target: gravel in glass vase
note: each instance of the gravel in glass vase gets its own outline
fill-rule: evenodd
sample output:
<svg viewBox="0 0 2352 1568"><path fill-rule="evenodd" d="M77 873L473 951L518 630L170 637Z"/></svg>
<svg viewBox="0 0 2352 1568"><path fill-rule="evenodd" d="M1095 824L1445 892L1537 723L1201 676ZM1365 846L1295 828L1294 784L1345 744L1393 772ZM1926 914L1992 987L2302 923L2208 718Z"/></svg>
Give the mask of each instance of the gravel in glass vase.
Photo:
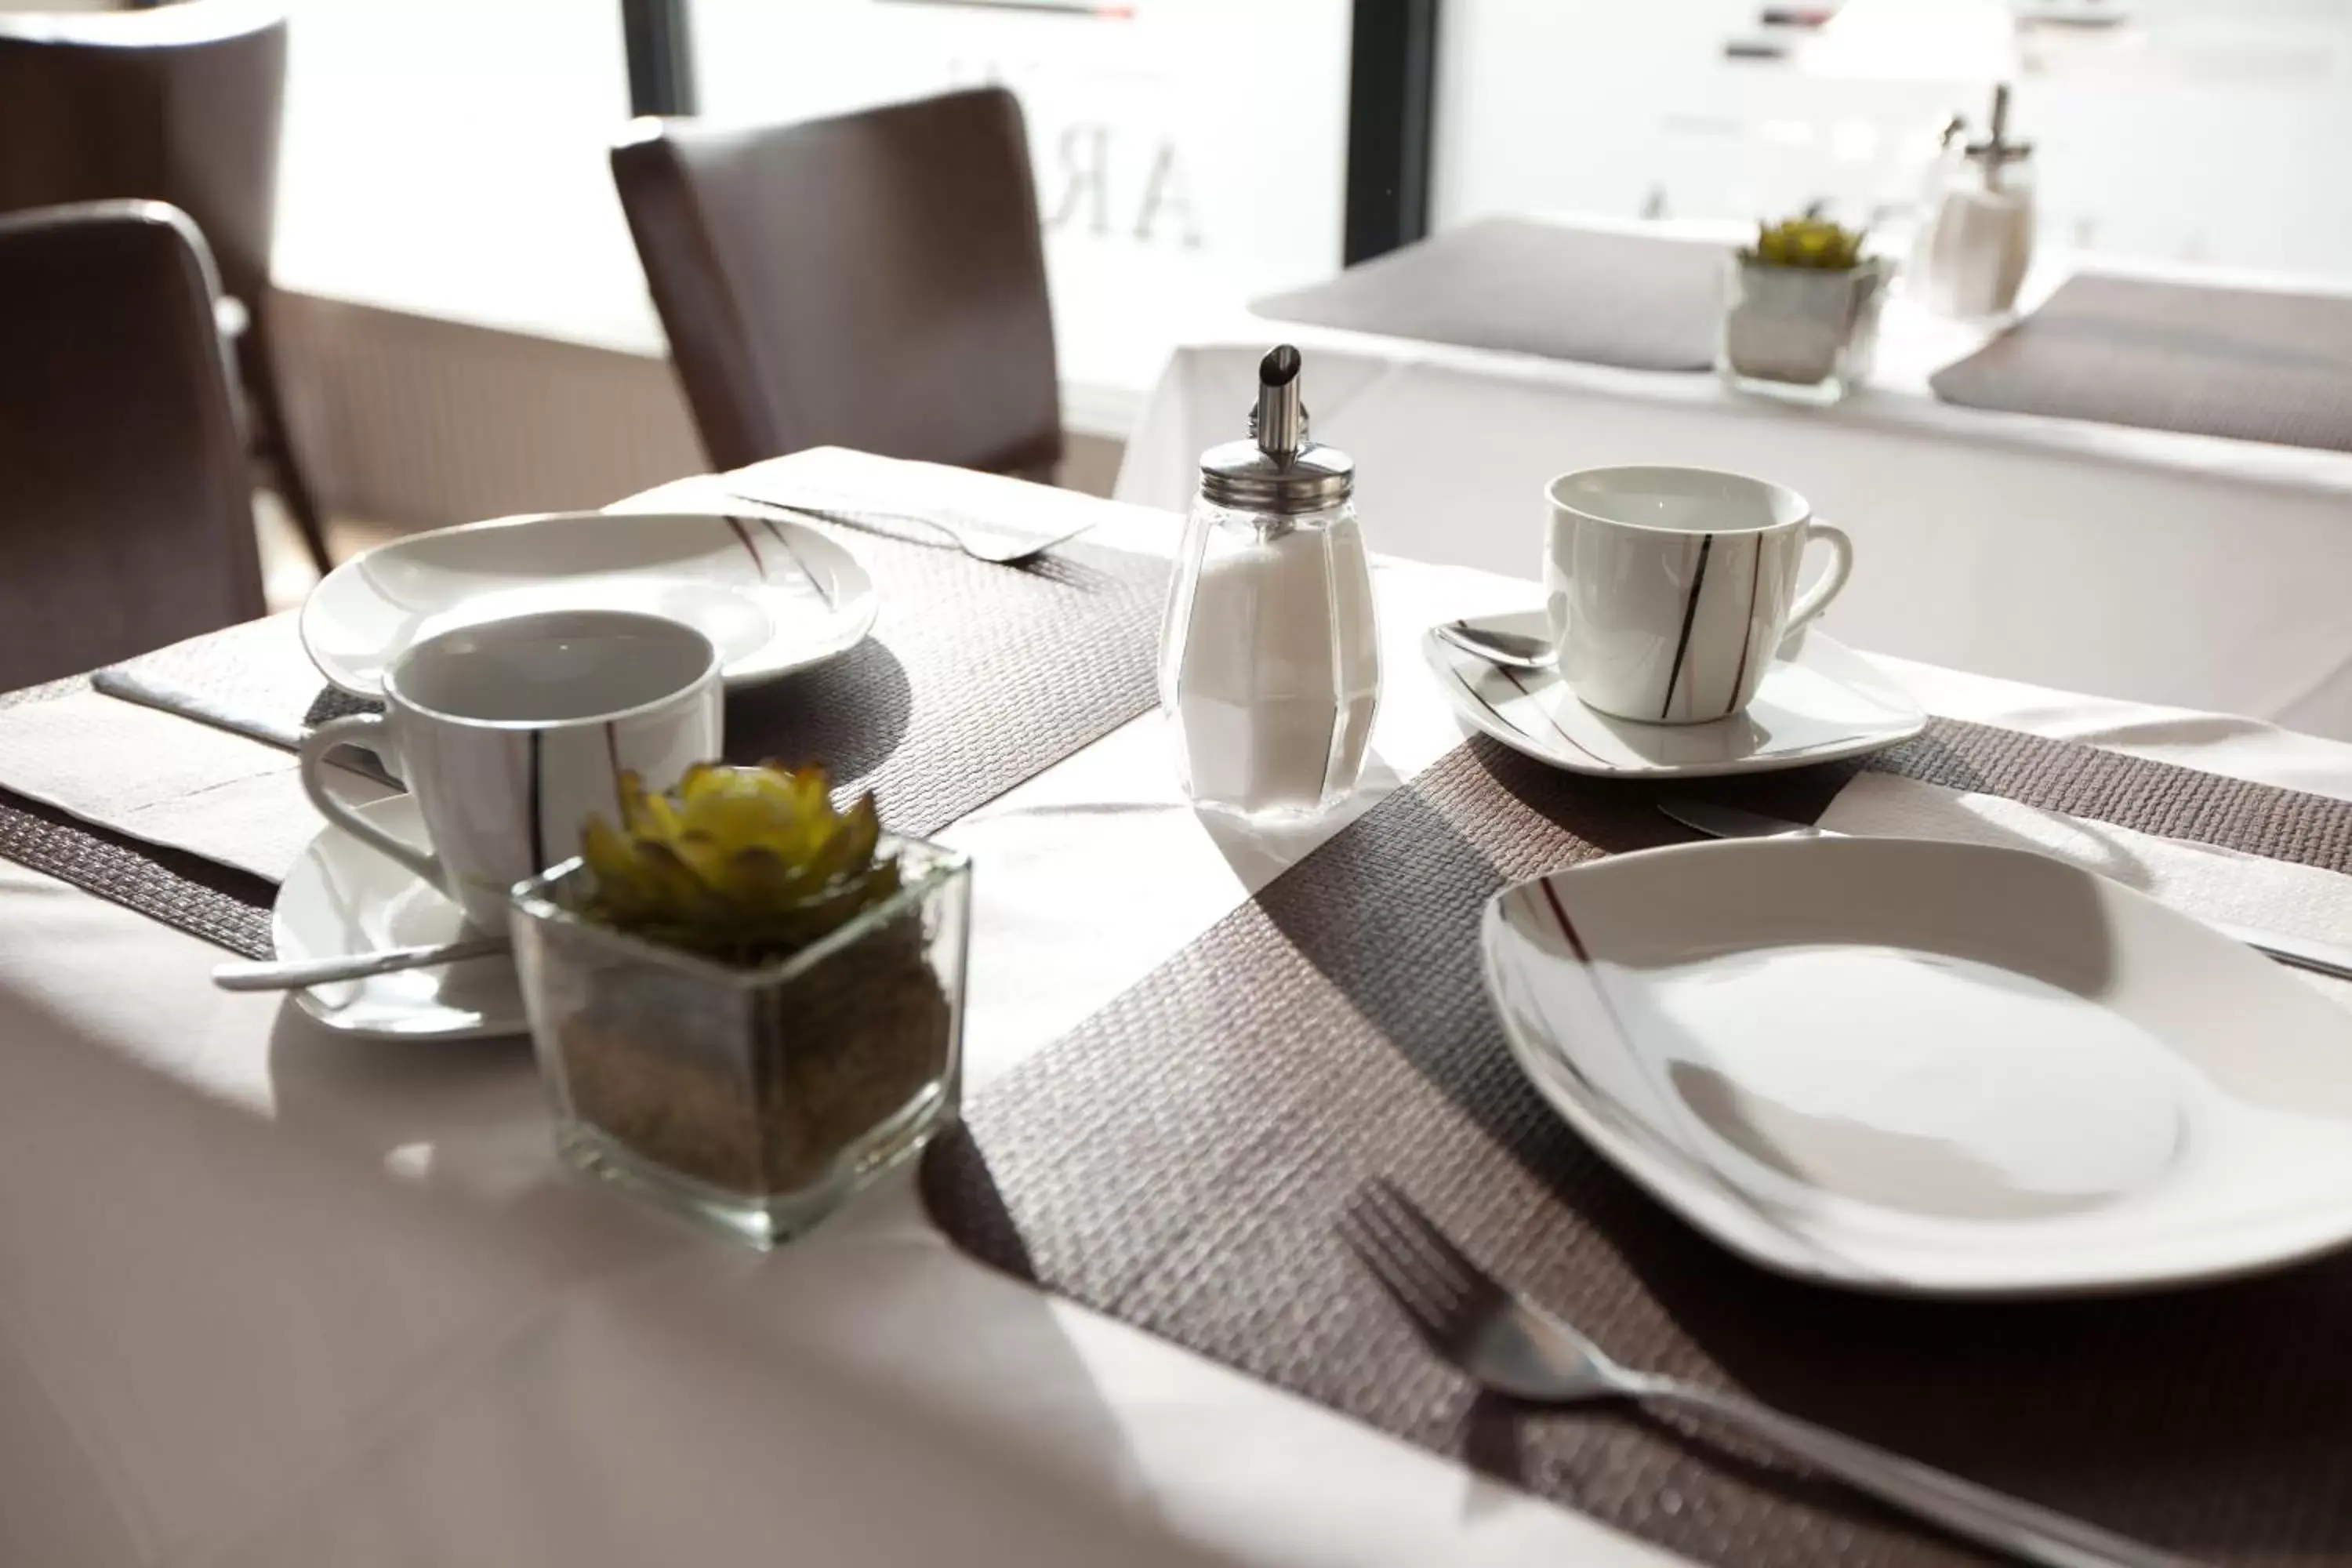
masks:
<svg viewBox="0 0 2352 1568"><path fill-rule="evenodd" d="M581 856L515 889L509 923L540 1067L556 1111L558 1148L574 1165L762 1247L809 1228L950 1122L957 1112L969 911L969 858L934 844L881 835L869 796L835 814L822 771L700 766L668 796L649 796L625 779L622 825L591 823Z"/></svg>

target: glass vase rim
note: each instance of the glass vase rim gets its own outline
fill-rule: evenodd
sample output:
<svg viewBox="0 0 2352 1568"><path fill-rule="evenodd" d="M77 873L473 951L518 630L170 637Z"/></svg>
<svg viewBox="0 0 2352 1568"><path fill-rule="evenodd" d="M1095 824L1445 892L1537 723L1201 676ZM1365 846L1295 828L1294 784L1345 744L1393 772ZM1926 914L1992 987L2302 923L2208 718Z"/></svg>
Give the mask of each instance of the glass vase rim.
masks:
<svg viewBox="0 0 2352 1568"><path fill-rule="evenodd" d="M701 954L663 943L590 920L555 900L553 889L585 870L584 858L576 855L514 885L509 892L509 909L541 923L568 927L646 960L671 965L715 982L744 989L765 988L791 981L913 908L919 908L930 894L971 872L971 856L926 838L884 834L882 847L920 851L927 862L890 897L864 910L809 945L768 963L750 968L727 964Z"/></svg>

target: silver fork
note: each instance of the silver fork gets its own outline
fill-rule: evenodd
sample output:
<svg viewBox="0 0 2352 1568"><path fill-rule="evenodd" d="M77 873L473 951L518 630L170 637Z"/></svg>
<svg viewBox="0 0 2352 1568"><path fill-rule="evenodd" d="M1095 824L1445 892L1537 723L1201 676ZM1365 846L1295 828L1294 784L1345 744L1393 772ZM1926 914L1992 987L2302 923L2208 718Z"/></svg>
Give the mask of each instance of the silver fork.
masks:
<svg viewBox="0 0 2352 1568"><path fill-rule="evenodd" d="M1528 1402L1562 1405L1617 1397L1701 1414L1742 1429L1886 1502L2022 1561L2064 1568L2192 1568L2191 1563L2033 1504L2006 1496L1732 1394L1622 1367L1570 1324L1506 1289L1465 1255L1391 1182L1378 1178L1360 1188L1336 1224L1339 1237L1398 1306L1432 1352L1484 1387Z"/></svg>
<svg viewBox="0 0 2352 1568"><path fill-rule="evenodd" d="M803 520L814 519L895 537L898 531L889 525L915 525L944 535L967 554L991 563L1015 564L1034 557L1082 530L1071 529L1055 535L1018 535L998 532L963 519L950 520L915 513L866 510L854 510L780 501L735 491L730 499Z"/></svg>

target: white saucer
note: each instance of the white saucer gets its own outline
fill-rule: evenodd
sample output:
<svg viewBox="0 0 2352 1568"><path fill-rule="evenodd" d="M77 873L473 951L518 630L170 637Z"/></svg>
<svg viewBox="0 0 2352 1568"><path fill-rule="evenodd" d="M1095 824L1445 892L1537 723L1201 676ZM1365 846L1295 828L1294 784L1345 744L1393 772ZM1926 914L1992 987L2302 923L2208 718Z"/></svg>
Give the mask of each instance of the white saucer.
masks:
<svg viewBox="0 0 2352 1568"><path fill-rule="evenodd" d="M1518 1064L1583 1140L1696 1227L1759 1265L1800 1278L1861 1289L1941 1295L2020 1295L2125 1290L2231 1276L2290 1262L2352 1242L2352 1016L2312 987L2209 926L2105 878L2028 851L1919 840L1824 837L1698 845L1618 856L1507 889L1487 904L1482 935L1486 985Z"/></svg>
<svg viewBox="0 0 2352 1568"><path fill-rule="evenodd" d="M1429 633L1423 638L1424 656L1460 718L1510 748L1566 771L1602 776L1693 777L1786 769L1871 752L1909 738L1924 728L1927 715L1904 689L1860 657L1815 628L1807 631L1794 658L1776 658L1749 707L1738 716L1695 725L1653 725L1610 718L1583 706L1556 670L1503 669ZM1473 626L1540 637L1547 636L1546 616L1538 611L1472 619Z"/></svg>
<svg viewBox="0 0 2352 1568"><path fill-rule="evenodd" d="M865 637L879 608L872 578L842 545L806 525L770 517L668 513L588 512L503 519L394 540L341 564L323 580L304 603L299 625L307 651L332 685L361 696L378 694L383 666L414 641L452 627L531 611L567 608L629 609L659 615L697 626L718 645L730 689L762 682L838 658Z"/></svg>
<svg viewBox="0 0 2352 1568"><path fill-rule="evenodd" d="M457 905L404 868L330 824L307 847L282 884L271 914L275 957L290 961L357 954L388 948L449 942L471 932ZM314 987L292 993L302 1009L327 1028L358 1037L382 1038L465 1038L519 1034L528 1026L512 962L500 955ZM360 815L420 847L426 840L415 798L403 794L357 808Z"/></svg>

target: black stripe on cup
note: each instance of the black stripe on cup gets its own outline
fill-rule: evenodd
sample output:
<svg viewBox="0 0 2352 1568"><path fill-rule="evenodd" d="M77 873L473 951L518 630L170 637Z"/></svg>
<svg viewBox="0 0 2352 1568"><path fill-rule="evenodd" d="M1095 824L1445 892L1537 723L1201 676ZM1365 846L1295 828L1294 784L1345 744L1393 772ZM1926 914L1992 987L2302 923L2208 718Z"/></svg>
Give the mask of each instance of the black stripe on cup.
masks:
<svg viewBox="0 0 2352 1568"><path fill-rule="evenodd" d="M1693 632L1696 610L1704 586L1713 535L1708 533L1700 536L1699 550L1693 574L1674 660L1660 711L1661 722L1669 717L1674 694L1682 674Z"/></svg>
<svg viewBox="0 0 2352 1568"><path fill-rule="evenodd" d="M551 862L544 847L542 792L543 782L542 731L534 729L527 732L528 748L527 809L529 837L533 858L534 872L545 869Z"/></svg>

